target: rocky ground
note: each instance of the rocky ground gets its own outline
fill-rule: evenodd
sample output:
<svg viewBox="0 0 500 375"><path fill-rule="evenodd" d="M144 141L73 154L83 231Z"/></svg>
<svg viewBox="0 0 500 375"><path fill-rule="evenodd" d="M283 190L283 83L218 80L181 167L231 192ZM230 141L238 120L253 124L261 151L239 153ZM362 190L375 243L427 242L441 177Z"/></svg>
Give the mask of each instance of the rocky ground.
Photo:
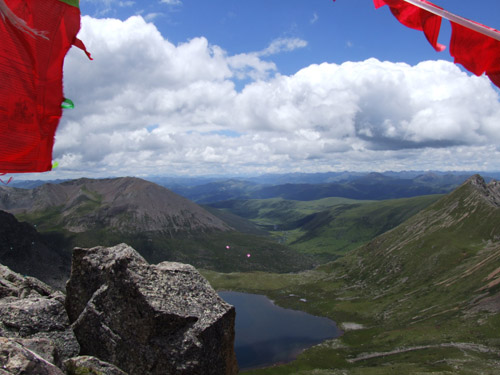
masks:
<svg viewBox="0 0 500 375"><path fill-rule="evenodd" d="M192 266L167 262L151 266L132 247L122 244L111 248L75 249L71 274L66 295L31 277L25 277L12 271L7 267L0 264L0 374L55 375L97 374L101 375L186 374L238 374L238 368L233 347L235 309L221 300L203 277Z"/></svg>

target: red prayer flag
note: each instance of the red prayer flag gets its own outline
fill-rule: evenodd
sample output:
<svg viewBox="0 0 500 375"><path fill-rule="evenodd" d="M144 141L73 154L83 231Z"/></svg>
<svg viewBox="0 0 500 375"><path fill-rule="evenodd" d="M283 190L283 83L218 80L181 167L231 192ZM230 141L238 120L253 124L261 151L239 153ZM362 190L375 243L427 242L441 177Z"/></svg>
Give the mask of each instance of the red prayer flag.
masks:
<svg viewBox="0 0 500 375"><path fill-rule="evenodd" d="M62 73L64 57L75 40L80 27L80 12L77 0L0 0L2 6L0 12L0 172L16 173L23 172L42 172L52 170L52 152L55 132L62 114L61 104L63 100Z"/></svg>
<svg viewBox="0 0 500 375"><path fill-rule="evenodd" d="M500 87L500 41L497 40L465 27L454 22L451 22L452 28L452 35L450 45L450 53L454 58L455 63L459 63L471 72L478 76L484 73L489 77L494 84Z"/></svg>
<svg viewBox="0 0 500 375"><path fill-rule="evenodd" d="M460 63L468 70L479 76L485 73L496 86L500 87L500 32L496 30L453 14L426 0L374 0L375 7L389 6L394 16L403 24L411 28L422 30L433 47L438 51L442 51L445 47L437 43L441 19L446 18L451 21L452 29L450 52L455 59L455 63Z"/></svg>
<svg viewBox="0 0 500 375"><path fill-rule="evenodd" d="M423 31L427 39L434 49L439 52L444 50L446 46L440 45L437 41L439 35L442 18L423 9L417 7L402 0L374 0L374 4L377 9L385 5L388 5L393 15L404 25L413 29ZM423 0L423 2L428 3L427 1Z"/></svg>

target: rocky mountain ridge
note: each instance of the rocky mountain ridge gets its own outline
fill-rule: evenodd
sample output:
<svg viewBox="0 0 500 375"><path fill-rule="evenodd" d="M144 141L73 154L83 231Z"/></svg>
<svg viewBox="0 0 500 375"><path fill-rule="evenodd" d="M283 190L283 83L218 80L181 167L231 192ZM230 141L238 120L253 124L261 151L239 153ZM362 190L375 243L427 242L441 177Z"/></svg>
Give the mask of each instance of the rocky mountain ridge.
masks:
<svg viewBox="0 0 500 375"><path fill-rule="evenodd" d="M481 176L474 175L454 191L396 228L378 237L354 252L342 262L345 267L345 277L353 282L357 288L364 289L363 294L376 296L380 298L398 294L405 290L415 298L420 297L422 301L430 299L429 306L437 314L440 309L445 311L453 306L456 311L481 311L484 307L493 312L500 312L500 291L496 287L500 282L500 183L494 180L487 184ZM404 314L404 304L395 302L383 312L385 317L395 314Z"/></svg>

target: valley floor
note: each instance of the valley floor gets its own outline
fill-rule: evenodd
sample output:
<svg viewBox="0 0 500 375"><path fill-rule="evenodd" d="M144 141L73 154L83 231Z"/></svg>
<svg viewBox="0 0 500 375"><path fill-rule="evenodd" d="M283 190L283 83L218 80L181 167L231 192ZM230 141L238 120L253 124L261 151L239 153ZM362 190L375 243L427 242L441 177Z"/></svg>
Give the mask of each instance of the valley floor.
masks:
<svg viewBox="0 0 500 375"><path fill-rule="evenodd" d="M296 309L335 320L345 331L340 338L326 341L305 351L293 362L263 369L244 371L249 375L295 374L306 375L350 375L459 374L463 375L498 374L500 370L500 341L499 337L500 315L486 312L467 313L455 306L433 306L424 308L425 301L418 305L419 298L401 301L408 304L407 309L387 308L395 301L388 301L388 297L374 298L364 298L354 295L352 286L345 284L338 269L323 267L316 270L293 274L241 273L222 274L211 271L202 271L216 289L241 291L267 295L280 306Z"/></svg>

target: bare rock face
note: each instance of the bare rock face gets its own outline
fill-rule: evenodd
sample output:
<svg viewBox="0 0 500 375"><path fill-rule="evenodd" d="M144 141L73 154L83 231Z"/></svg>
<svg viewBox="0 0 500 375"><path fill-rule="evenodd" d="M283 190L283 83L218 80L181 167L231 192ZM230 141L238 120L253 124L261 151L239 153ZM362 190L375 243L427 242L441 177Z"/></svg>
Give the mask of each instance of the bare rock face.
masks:
<svg viewBox="0 0 500 375"><path fill-rule="evenodd" d="M46 375L64 375L64 373L57 367L36 353L30 350L15 340L3 337L0 337L0 375L9 374Z"/></svg>
<svg viewBox="0 0 500 375"><path fill-rule="evenodd" d="M115 366L105 362L101 361L95 357L87 356L79 356L67 360L64 364L67 374L83 374L116 375L127 375L127 374Z"/></svg>
<svg viewBox="0 0 500 375"><path fill-rule="evenodd" d="M79 354L79 345L73 332L64 306L64 295L38 280L30 277L24 277L11 271L8 267L0 265L0 336L16 339L17 342L42 354L44 358L57 364L66 359Z"/></svg>
<svg viewBox="0 0 500 375"><path fill-rule="evenodd" d="M234 350L234 329L235 309L219 298L205 279L191 266L177 263L165 262L151 266L132 247L122 244L111 248L99 247L88 249L76 248L73 253L71 277L67 284L66 308L74 331L81 346L81 354L94 356L117 366L131 375L160 374L210 375L237 374L238 368Z"/></svg>

